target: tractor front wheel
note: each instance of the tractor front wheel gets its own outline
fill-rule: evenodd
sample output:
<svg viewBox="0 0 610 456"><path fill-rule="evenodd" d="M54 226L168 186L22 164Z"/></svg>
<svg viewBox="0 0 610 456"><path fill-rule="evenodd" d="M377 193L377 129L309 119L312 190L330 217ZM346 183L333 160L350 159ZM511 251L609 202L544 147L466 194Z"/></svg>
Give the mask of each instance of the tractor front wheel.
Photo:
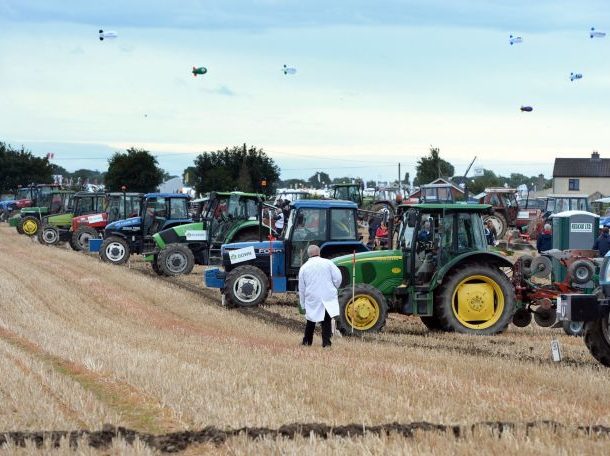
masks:
<svg viewBox="0 0 610 456"><path fill-rule="evenodd" d="M60 240L60 236L59 231L55 226L49 225L45 225L40 229L38 230L37 237L39 242L44 245L55 245L59 244Z"/></svg>
<svg viewBox="0 0 610 456"><path fill-rule="evenodd" d="M154 257L151 263L152 268L155 273L160 276L164 276L164 272L160 269L158 262L158 255L154 255Z"/></svg>
<svg viewBox="0 0 610 456"><path fill-rule="evenodd" d="M175 243L171 243L161 250L158 256L157 263L158 267L165 275L172 276L187 274L191 272L194 266L194 256L191 250L186 245Z"/></svg>
<svg viewBox="0 0 610 456"><path fill-rule="evenodd" d="M385 298L381 292L373 286L366 284L355 284L354 289L350 287L344 288L339 296L339 322L344 333L348 335L353 334L362 334L370 332L377 332L381 330L385 324L387 315L387 303Z"/></svg>
<svg viewBox="0 0 610 456"><path fill-rule="evenodd" d="M514 292L510 282L504 273L495 267L484 264L470 263L457 268L446 277L435 298L434 313L445 330L469 334L490 335L504 331L512 319L515 309L515 303Z"/></svg>
<svg viewBox="0 0 610 456"><path fill-rule="evenodd" d="M249 265L236 267L236 268L227 273L224 292L227 300L230 305L242 307L253 307L263 303L266 299L269 291L268 278L262 270L257 267Z"/></svg>
<svg viewBox="0 0 610 456"><path fill-rule="evenodd" d="M130 253L130 249L126 240L117 236L111 236L103 241L100 250L100 256L103 261L117 265L124 264L129 259Z"/></svg>
<svg viewBox="0 0 610 456"><path fill-rule="evenodd" d="M89 226L81 226L72 234L72 239L70 244L74 250L87 252L89 249L89 239L98 239L100 236L97 230Z"/></svg>
<svg viewBox="0 0 610 456"><path fill-rule="evenodd" d="M592 356L602 364L607 367L610 367L610 329L608 316L592 321L586 323L584 330L584 341Z"/></svg>
<svg viewBox="0 0 610 456"><path fill-rule="evenodd" d="M35 217L31 216L27 216L20 219L18 227L21 227L22 233L30 237L34 236L38 233L41 224L39 219Z"/></svg>

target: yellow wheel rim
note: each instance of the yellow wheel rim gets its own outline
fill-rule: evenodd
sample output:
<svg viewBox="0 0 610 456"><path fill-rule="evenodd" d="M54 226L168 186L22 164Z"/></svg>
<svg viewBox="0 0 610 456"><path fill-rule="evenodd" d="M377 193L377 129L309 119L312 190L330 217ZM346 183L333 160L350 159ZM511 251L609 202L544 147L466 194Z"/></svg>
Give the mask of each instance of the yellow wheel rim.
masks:
<svg viewBox="0 0 610 456"><path fill-rule="evenodd" d="M473 275L462 280L456 287L452 296L452 309L454 314L460 323L464 326L471 329L486 329L498 322L502 315L505 307L504 295L500 286L494 279L483 275Z"/></svg>
<svg viewBox="0 0 610 456"><path fill-rule="evenodd" d="M376 299L368 295L360 295L356 294L354 300L350 300L345 309L345 316L348 323L348 327L363 331L371 328L378 322L380 315L380 306Z"/></svg>
<svg viewBox="0 0 610 456"><path fill-rule="evenodd" d="M36 234L38 227L38 223L32 220L26 220L23 224L22 228L25 234L31 236L35 234Z"/></svg>

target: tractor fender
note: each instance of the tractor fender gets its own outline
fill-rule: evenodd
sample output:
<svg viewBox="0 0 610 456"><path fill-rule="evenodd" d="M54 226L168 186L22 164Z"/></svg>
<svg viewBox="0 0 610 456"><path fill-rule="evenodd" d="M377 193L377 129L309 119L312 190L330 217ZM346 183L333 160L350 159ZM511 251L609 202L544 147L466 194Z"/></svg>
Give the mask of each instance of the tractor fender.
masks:
<svg viewBox="0 0 610 456"><path fill-rule="evenodd" d="M470 252L462 254L453 259L437 271L432 279L430 286L430 290L432 290L442 283L443 279L453 268L466 262L476 262L488 264L494 264L499 267L513 267L513 264L506 258L496 253L476 251L477 252Z"/></svg>
<svg viewBox="0 0 610 456"><path fill-rule="evenodd" d="M327 257L332 254L336 252L345 252L345 254L351 254L354 250L356 253L365 252L369 250L365 245L360 242L356 241L345 242L337 241L331 241L320 244L320 251L321 249L320 255L323 257Z"/></svg>
<svg viewBox="0 0 610 456"><path fill-rule="evenodd" d="M232 241L239 232L255 228L258 230L259 226L259 220L248 220L241 223L236 224L227 234L225 238L227 243L231 243ZM262 229L263 238L266 238L269 233L269 227L263 224ZM272 227L272 233L274 237L277 237L277 233Z"/></svg>

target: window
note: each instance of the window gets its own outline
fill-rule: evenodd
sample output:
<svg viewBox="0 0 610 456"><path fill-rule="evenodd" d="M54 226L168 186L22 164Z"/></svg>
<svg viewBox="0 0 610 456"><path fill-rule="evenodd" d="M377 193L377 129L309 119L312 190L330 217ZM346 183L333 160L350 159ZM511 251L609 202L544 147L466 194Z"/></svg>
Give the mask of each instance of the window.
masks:
<svg viewBox="0 0 610 456"><path fill-rule="evenodd" d="M317 245L326 240L327 229L326 209L305 208L299 210L296 217L292 234L292 248L291 267L299 267L306 261L307 257L306 251L309 244L315 244Z"/></svg>
<svg viewBox="0 0 610 456"><path fill-rule="evenodd" d="M331 209L331 240L356 240L356 224L352 209Z"/></svg>
<svg viewBox="0 0 610 456"><path fill-rule="evenodd" d="M172 198L171 201L171 219L184 219L188 218L188 209L187 205L188 201L184 198Z"/></svg>
<svg viewBox="0 0 610 456"><path fill-rule="evenodd" d="M569 191L579 191L579 179L569 179Z"/></svg>

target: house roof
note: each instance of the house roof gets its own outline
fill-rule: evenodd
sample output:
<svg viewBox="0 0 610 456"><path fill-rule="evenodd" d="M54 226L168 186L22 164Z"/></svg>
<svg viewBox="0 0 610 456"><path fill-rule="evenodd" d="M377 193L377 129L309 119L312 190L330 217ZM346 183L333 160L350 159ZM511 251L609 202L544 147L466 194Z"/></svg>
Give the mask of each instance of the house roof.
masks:
<svg viewBox="0 0 610 456"><path fill-rule="evenodd" d="M594 158L556 158L555 161L553 171L553 177L610 177L610 159Z"/></svg>

